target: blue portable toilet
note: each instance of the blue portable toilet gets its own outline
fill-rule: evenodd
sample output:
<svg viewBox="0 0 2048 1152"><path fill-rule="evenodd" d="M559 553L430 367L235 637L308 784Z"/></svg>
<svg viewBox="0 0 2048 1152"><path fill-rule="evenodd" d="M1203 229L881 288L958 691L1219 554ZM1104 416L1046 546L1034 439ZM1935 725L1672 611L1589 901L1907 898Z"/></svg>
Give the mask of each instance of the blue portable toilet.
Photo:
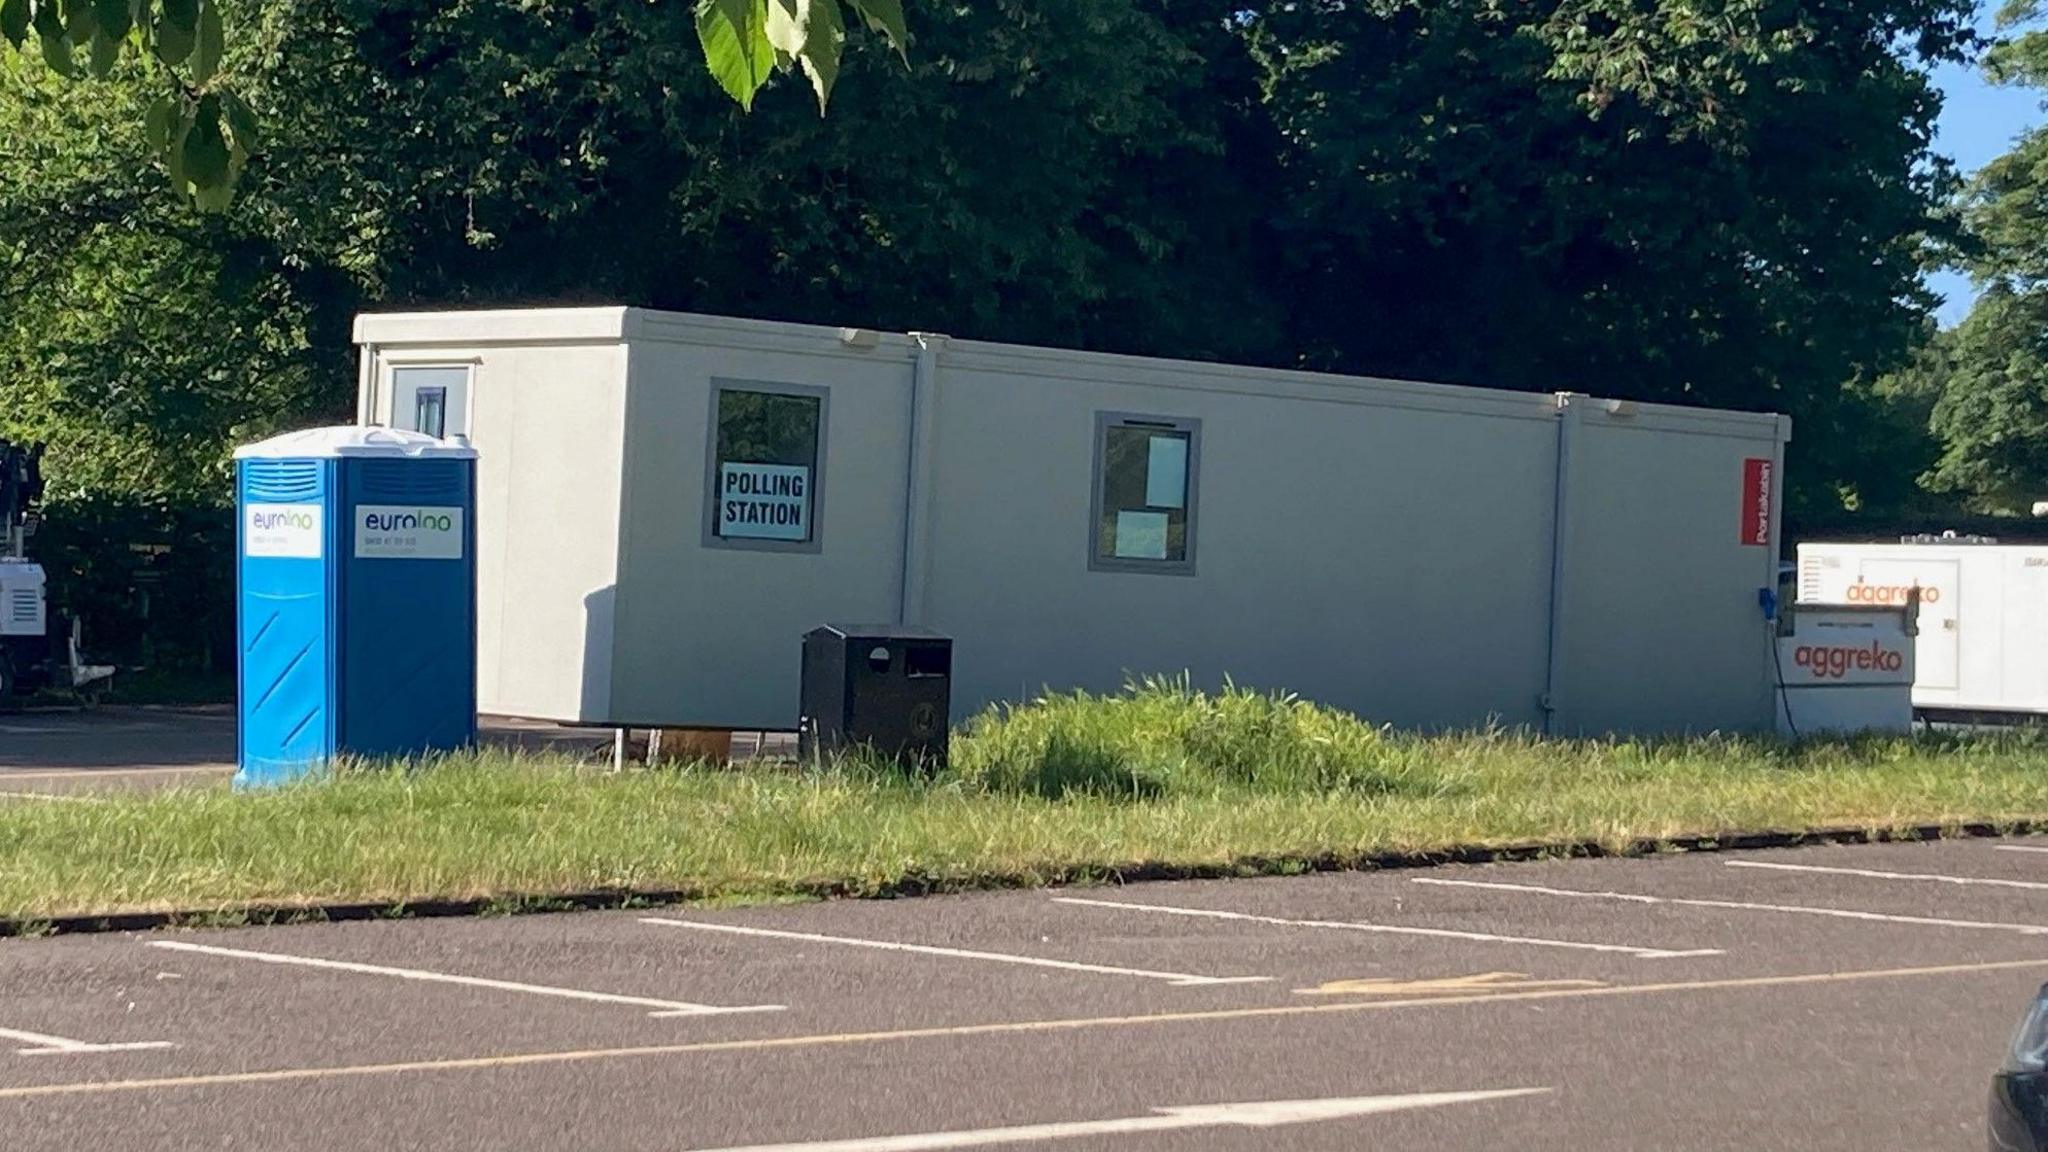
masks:
<svg viewBox="0 0 2048 1152"><path fill-rule="evenodd" d="M475 452L469 445L397 429L349 426L300 431L241 448L235 453L238 514L238 787L262 787L292 780L339 756L402 756L462 748L476 742Z"/></svg>

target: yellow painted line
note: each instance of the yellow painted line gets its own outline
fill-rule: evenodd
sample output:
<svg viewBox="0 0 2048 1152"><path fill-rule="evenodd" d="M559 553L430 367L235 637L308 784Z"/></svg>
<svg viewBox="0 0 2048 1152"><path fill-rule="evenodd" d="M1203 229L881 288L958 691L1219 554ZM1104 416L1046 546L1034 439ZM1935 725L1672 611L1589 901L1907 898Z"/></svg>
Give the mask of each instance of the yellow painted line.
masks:
<svg viewBox="0 0 2048 1152"><path fill-rule="evenodd" d="M0 1100L72 1095L267 1084L431 1072L503 1069L683 1055L838 1047L923 1039L1052 1033L1153 1025L1296 1017L1453 1005L1727 990L1775 988L2048 968L2048 958L2026 960L1598 987L1483 993L1472 995L1179 1012L1144 1015L1021 1021L887 1031L805 1035L615 1048L536 1052L448 1059L27 1086L0 1089Z"/></svg>
<svg viewBox="0 0 2048 1152"><path fill-rule="evenodd" d="M1377 978L1331 981L1313 988L1295 989L1298 995L1442 996L1488 992L1500 993L1558 989L1579 989L1605 987L1604 981L1584 979L1563 979L1539 980L1522 973L1496 971L1466 976L1416 980Z"/></svg>

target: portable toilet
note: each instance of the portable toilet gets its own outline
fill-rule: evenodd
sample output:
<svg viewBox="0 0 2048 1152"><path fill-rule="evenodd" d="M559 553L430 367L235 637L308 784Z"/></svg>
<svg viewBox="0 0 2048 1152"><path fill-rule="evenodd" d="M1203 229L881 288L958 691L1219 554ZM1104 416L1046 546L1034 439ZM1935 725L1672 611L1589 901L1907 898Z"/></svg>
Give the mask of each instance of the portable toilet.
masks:
<svg viewBox="0 0 2048 1152"><path fill-rule="evenodd" d="M399 756L457 749L474 744L476 731L475 451L466 444L409 431L349 426L295 432L241 448L235 453L238 514L238 788L286 783L338 756Z"/></svg>

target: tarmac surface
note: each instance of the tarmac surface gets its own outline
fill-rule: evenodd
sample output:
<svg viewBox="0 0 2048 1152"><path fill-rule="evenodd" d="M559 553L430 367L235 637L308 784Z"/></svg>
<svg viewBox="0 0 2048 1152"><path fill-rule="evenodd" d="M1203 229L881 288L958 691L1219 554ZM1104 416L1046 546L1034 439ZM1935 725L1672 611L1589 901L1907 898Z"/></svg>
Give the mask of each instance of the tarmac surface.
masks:
<svg viewBox="0 0 2048 1152"><path fill-rule="evenodd" d="M0 712L0 801L114 790L224 783L233 776L237 754L235 715L232 706L157 708L153 707L107 706L90 709ZM605 730L561 728L551 724L487 716L479 721L482 742L498 747L547 748L589 755L610 738Z"/></svg>
<svg viewBox="0 0 2048 1152"><path fill-rule="evenodd" d="M492 919L398 921L0 941L0 1144L12 1149L619 1149L880 1152L961 1147L1094 1150L1443 1149L1981 1149L1985 1091L2023 1008L2048 975L2048 840L1980 840L1527 864L738 909L669 908Z"/></svg>

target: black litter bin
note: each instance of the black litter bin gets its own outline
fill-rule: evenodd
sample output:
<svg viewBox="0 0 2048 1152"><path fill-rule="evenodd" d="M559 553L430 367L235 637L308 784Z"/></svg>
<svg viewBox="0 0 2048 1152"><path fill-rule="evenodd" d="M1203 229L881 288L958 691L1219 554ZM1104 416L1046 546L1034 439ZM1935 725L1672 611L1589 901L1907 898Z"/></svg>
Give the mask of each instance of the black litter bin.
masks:
<svg viewBox="0 0 2048 1152"><path fill-rule="evenodd" d="M927 629L894 625L863 626L829 625L806 633L803 643L799 753L806 761L843 750L864 748L902 764L934 771L945 766L948 754L952 639Z"/></svg>

